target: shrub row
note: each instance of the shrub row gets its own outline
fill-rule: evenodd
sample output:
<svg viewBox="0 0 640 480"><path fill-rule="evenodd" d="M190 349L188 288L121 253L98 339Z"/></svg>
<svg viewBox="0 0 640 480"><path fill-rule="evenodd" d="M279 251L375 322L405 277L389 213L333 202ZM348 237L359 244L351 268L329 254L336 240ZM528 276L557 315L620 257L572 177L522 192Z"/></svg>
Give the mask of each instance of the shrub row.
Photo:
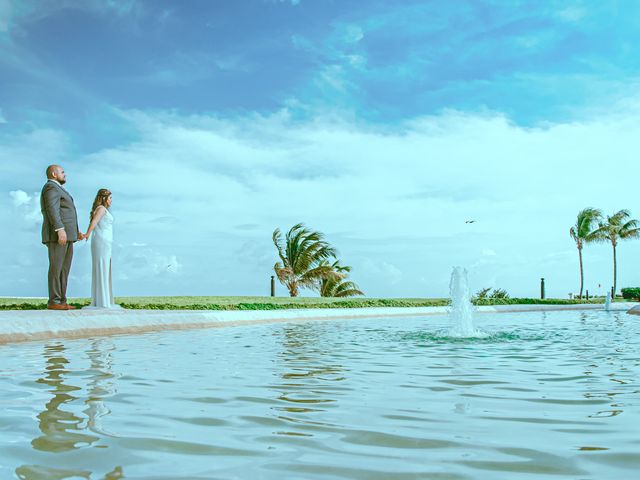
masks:
<svg viewBox="0 0 640 480"><path fill-rule="evenodd" d="M375 307L412 307L435 306L446 306L449 302L445 300L408 301L388 299L379 299L365 300L360 299L356 300L348 300L335 302L303 303L248 303L226 304L200 304L182 305L178 306L171 304L136 304L122 303L123 308L132 309L171 310L273 310L296 309L362 308Z"/></svg>
<svg viewBox="0 0 640 480"><path fill-rule="evenodd" d="M450 303L445 299L423 300L415 300L409 301L398 299L358 299L333 302L303 303L238 303L232 304L198 303L186 305L177 305L169 303L152 303L148 304L132 303L121 303L122 307L133 310L215 310L219 311L228 310L273 310L296 309L356 308L375 307L424 307L445 306ZM487 306L496 305L526 305L530 304L559 305L568 305L586 303L585 299L551 299L517 298L493 299L487 298L474 301L475 305ZM27 303L0 305L0 310L41 310L46 309L46 303ZM603 303L603 298L590 299L589 303ZM88 304L88 303L71 303L79 308Z"/></svg>
<svg viewBox="0 0 640 480"><path fill-rule="evenodd" d="M573 305L590 303L588 304L599 304L604 303L604 299L600 297L601 298L590 298L588 302L584 299L548 299L526 298L518 298L496 299L491 298L475 300L473 305L482 306L507 305Z"/></svg>

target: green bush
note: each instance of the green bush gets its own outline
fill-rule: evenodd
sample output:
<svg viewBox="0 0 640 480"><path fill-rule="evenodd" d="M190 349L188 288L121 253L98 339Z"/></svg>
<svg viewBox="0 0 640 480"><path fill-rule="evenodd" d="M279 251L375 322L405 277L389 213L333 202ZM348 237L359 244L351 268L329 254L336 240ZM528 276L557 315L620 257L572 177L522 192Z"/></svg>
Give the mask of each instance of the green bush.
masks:
<svg viewBox="0 0 640 480"><path fill-rule="evenodd" d="M510 297L506 290L502 289L496 289L491 293L490 298L498 300L508 300Z"/></svg>
<svg viewBox="0 0 640 480"><path fill-rule="evenodd" d="M588 302L584 299L549 299L527 298L513 298L499 299L485 298L487 299L473 301L474 305L481 306L508 305L574 305L590 303L591 304L599 304L603 303L603 298L590 298Z"/></svg>
<svg viewBox="0 0 640 480"><path fill-rule="evenodd" d="M622 288L621 290L623 298L626 299L630 300L631 299L635 299L640 300L640 288L636 287L634 288Z"/></svg>
<svg viewBox="0 0 640 480"><path fill-rule="evenodd" d="M287 299L282 303L272 303L268 300L264 301L237 301L228 303L210 298L204 298L199 304L196 297L184 303L167 299L163 301L156 301L145 299L138 303L129 299L118 302L124 309L137 310L189 310L214 311L310 309L349 308L378 307L427 307L446 306L450 303L448 299L395 299L365 298L334 301L327 302L322 299ZM571 305L587 303L585 299L547 299L543 300L532 298L493 298L488 295L483 298L473 298L474 305L525 305L532 304L555 305ZM0 303L0 310L42 310L47 308L46 300L21 303L15 302ZM79 308L88 305L89 301L85 299L79 299L70 303ZM591 297L588 303L603 303L603 297L595 298ZM630 289L636 291L640 289ZM503 296L500 294L495 297Z"/></svg>
<svg viewBox="0 0 640 480"><path fill-rule="evenodd" d="M471 299L472 303L476 304L489 305L501 305L510 303L510 297L506 290L498 288L492 290L490 286L489 288L484 288L478 291Z"/></svg>
<svg viewBox="0 0 640 480"><path fill-rule="evenodd" d="M293 301L289 303L246 303L242 302L227 304L205 304L177 305L169 303L137 304L139 303L119 303L124 308L137 310L142 309L165 310L274 310L297 309L313 309L346 308L385 307L420 307L443 306L448 305L448 300L438 299L428 300L430 299L409 301L390 299L358 299L356 300L346 300L328 303L321 302L315 303L297 303Z"/></svg>
<svg viewBox="0 0 640 480"><path fill-rule="evenodd" d="M493 289L490 287L486 287L488 288L483 288L478 291L472 299L472 301L478 300L479 301L483 301L487 299L489 295L489 292Z"/></svg>

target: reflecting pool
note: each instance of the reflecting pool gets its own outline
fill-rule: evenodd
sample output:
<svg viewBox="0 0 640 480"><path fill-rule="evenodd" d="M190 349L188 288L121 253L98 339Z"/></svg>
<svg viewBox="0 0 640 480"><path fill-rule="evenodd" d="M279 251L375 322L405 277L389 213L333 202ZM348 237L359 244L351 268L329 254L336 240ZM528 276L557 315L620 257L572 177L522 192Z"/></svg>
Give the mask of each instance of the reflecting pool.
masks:
<svg viewBox="0 0 640 480"><path fill-rule="evenodd" d="M478 339L451 338L446 317L371 319L290 323L0 345L0 479L281 479L427 479L634 478L640 467L640 318L612 312L572 312L477 315L475 324L489 335Z"/></svg>

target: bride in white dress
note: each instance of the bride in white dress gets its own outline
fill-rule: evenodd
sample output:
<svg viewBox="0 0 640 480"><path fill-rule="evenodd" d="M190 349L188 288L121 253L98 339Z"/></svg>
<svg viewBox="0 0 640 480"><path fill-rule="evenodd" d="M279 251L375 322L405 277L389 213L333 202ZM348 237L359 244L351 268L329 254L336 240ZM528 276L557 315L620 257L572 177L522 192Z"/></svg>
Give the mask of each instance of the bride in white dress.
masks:
<svg viewBox="0 0 640 480"><path fill-rule="evenodd" d="M112 193L106 189L100 189L97 194L92 207L90 218L90 223L85 236L87 240L91 235L92 273L92 290L90 307L97 308L122 308L114 303L112 284L112 260L113 226L114 219L109 210L112 203Z"/></svg>

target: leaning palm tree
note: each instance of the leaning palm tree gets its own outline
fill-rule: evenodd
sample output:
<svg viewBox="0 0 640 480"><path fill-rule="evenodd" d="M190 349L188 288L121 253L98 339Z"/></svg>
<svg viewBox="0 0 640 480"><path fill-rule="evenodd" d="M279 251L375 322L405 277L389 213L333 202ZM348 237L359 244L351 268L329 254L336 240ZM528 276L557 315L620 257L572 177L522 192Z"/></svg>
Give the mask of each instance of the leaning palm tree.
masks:
<svg viewBox="0 0 640 480"><path fill-rule="evenodd" d="M627 210L620 210L611 216L607 216L606 222L600 222L600 227L597 229L596 234L599 240L611 243L613 250L613 294L615 295L617 284L617 265L616 250L619 240L634 239L640 238L640 223L634 219L630 219L631 213Z"/></svg>
<svg viewBox="0 0 640 480"><path fill-rule="evenodd" d="M336 274L335 276L321 279L318 284L318 291L322 297L346 297L364 295L364 294L354 282L345 280L351 270L351 266L341 266L337 260L332 264L330 265ZM324 261L321 265L329 265L328 261Z"/></svg>
<svg viewBox="0 0 640 480"><path fill-rule="evenodd" d="M277 228L273 233L273 241L281 261L274 264L274 270L280 282L287 287L291 297L297 297L300 288L314 288L321 279L336 277L336 272L328 265L322 265L323 261L336 257L337 251L326 242L322 233L309 230L300 222L292 227L283 239L281 231Z"/></svg>
<svg viewBox="0 0 640 480"><path fill-rule="evenodd" d="M571 237L575 242L578 250L580 271L580 287L579 298L582 298L584 283L584 274L582 252L584 245L599 240L599 234L595 234L599 229L595 228L598 221L602 218L602 214L600 210L592 208L586 208L578 213L575 225L571 227L569 232Z"/></svg>

